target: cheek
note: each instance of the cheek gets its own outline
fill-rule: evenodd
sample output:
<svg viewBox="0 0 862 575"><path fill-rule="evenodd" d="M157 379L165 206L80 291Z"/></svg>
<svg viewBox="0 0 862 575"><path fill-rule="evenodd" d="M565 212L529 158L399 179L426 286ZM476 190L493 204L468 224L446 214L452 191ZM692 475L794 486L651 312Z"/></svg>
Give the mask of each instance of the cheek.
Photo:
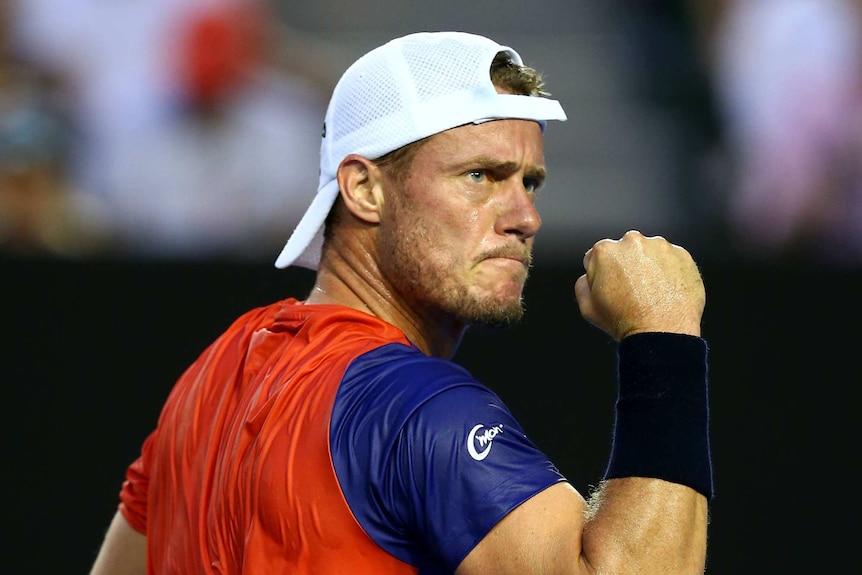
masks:
<svg viewBox="0 0 862 575"><path fill-rule="evenodd" d="M384 216L382 236L386 238L381 254L385 257L397 248L405 250L404 256L417 256L422 259L421 267L451 271L490 240L494 233L493 221L486 221L482 218L488 213L489 206L479 206L468 201L460 190L449 188L443 183L438 182L433 185L427 184L420 189L409 184L403 196L390 198L388 209Z"/></svg>
<svg viewBox="0 0 862 575"><path fill-rule="evenodd" d="M435 290L444 289L444 284L452 280L460 264L461 250L449 225L439 220L430 220L413 215L402 218L397 225L381 228L381 257L387 264L388 271L397 274L401 280L412 286L409 291L420 290L422 286L434 286Z"/></svg>

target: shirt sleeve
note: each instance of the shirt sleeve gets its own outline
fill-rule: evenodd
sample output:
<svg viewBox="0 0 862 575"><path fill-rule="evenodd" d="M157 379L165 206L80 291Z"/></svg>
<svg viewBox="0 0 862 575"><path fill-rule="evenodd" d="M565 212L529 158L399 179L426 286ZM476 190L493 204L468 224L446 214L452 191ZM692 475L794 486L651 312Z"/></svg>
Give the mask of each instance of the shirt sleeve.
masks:
<svg viewBox="0 0 862 575"><path fill-rule="evenodd" d="M146 535L147 525L147 500L149 484L149 475L145 461L154 444L156 432L154 430L143 444L141 456L132 463L127 469L124 482L120 491L120 503L118 508L120 512L133 529Z"/></svg>
<svg viewBox="0 0 862 575"><path fill-rule="evenodd" d="M353 405L348 419L342 419L337 404L332 428L342 430L331 437L334 465L346 499L361 526L382 547L400 559L420 567L420 572L451 572L496 523L517 506L545 488L565 479L547 457L531 442L499 397L453 363L424 357L387 367L385 374L374 376L374 385L360 384L346 376L345 396L335 401L363 398ZM361 395L351 394L361 388L365 390Z"/></svg>
<svg viewBox="0 0 862 575"><path fill-rule="evenodd" d="M465 385L442 391L422 405L407 422L400 436L390 469L397 476L404 495L412 504L400 508L406 524L416 526L432 555L439 557L452 572L474 546L510 511L540 491L564 478L542 452L530 441L509 411L493 393L475 386Z"/></svg>

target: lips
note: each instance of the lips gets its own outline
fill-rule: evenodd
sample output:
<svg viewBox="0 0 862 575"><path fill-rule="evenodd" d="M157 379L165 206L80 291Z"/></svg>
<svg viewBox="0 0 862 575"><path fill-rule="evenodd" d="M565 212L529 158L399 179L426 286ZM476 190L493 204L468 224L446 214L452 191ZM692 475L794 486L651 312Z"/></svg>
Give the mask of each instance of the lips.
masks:
<svg viewBox="0 0 862 575"><path fill-rule="evenodd" d="M494 253L486 256L480 261L483 261L497 259L501 259L515 261L526 267L530 262L530 257L526 256L521 253Z"/></svg>

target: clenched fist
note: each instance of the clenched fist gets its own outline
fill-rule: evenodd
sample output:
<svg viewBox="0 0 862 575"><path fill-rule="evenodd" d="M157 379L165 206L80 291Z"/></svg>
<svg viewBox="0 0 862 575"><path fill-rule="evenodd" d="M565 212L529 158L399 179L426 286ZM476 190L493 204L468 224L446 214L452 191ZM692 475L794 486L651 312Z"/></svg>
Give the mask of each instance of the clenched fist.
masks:
<svg viewBox="0 0 862 575"><path fill-rule="evenodd" d="M667 332L701 336L700 326L705 303L705 290L699 271L689 252L659 236L647 237L636 231L629 231L619 240L604 239L598 242L584 256L585 273L575 283L575 293L582 317L608 334L618 342L630 335L645 332Z"/></svg>

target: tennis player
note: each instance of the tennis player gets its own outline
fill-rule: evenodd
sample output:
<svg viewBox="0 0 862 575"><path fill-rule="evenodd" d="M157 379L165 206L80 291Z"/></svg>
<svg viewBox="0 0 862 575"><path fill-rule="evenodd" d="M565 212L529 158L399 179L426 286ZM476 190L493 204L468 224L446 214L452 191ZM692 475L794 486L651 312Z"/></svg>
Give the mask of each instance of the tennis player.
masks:
<svg viewBox="0 0 862 575"><path fill-rule="evenodd" d="M708 504L713 492L708 434L707 347L700 330L706 292L691 254L664 239L630 232L618 239L598 241L584 256L585 273L573 287L582 316L619 342L616 417L607 469L591 493L581 494L533 442L499 395L450 360L470 325L515 323L523 314L522 296L540 218L535 201L546 175L542 139L549 122L567 119L562 107L544 91L541 76L513 49L481 36L458 32L427 32L397 38L361 57L346 71L335 88L323 124L318 193L276 261L276 267L305 266L318 272L312 291L246 312L209 346L178 380L139 456L129 467L115 516L90 574L95 575L313 575L696 574L705 569ZM596 385L579 377L577 348L544 387ZM499 357L500 363L529 362L531 357ZM537 377L550 370L536 365Z"/></svg>

